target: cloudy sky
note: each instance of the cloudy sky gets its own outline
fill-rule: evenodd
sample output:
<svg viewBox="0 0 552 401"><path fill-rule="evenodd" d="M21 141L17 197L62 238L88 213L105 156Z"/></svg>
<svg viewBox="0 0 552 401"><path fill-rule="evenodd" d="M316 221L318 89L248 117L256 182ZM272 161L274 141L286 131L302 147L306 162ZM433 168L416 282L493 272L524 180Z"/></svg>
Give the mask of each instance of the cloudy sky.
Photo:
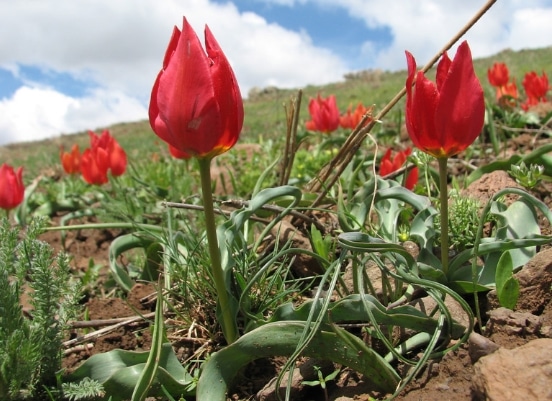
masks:
<svg viewBox="0 0 552 401"><path fill-rule="evenodd" d="M422 65L484 4L484 0L161 0L0 0L0 144L32 140L101 127L118 122L146 119L151 86L157 74L174 24L181 27L184 14L202 40L204 24L208 24L233 66L244 96L254 87L274 86L292 88L339 81L345 72L373 68L400 70L405 68L404 50L410 50ZM499 0L467 36L475 58L487 56L505 49L539 48L552 45L552 0Z"/></svg>

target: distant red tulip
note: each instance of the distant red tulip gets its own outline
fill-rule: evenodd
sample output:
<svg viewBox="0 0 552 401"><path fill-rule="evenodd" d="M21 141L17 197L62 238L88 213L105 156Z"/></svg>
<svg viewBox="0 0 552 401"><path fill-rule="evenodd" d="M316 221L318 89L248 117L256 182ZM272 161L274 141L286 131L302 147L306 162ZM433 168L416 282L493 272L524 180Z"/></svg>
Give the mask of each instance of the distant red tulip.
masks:
<svg viewBox="0 0 552 401"><path fill-rule="evenodd" d="M516 99L518 98L518 90L515 81L512 81L498 88L497 89L497 98L499 99L504 96L508 96L513 98Z"/></svg>
<svg viewBox="0 0 552 401"><path fill-rule="evenodd" d="M124 150L110 133L108 130L104 130L100 136L98 136L91 131L89 131L90 142L92 150L100 148L106 150L108 157L109 168L113 176L120 176L126 171L127 161L126 153Z"/></svg>
<svg viewBox="0 0 552 401"><path fill-rule="evenodd" d="M83 153L81 157L81 170L83 178L87 183L95 185L101 185L108 182L109 156L106 150L101 148L95 149L88 148Z"/></svg>
<svg viewBox="0 0 552 401"><path fill-rule="evenodd" d="M25 189L22 178L23 169L20 166L15 172L13 167L5 163L4 162L0 168L0 208L6 210L10 210L21 204L24 198Z"/></svg>
<svg viewBox="0 0 552 401"><path fill-rule="evenodd" d="M306 122L306 129L310 131L316 131L326 133L330 133L336 130L340 124L340 114L334 94L324 99L319 94L316 99L312 98L310 99L308 107L311 118L311 120Z"/></svg>
<svg viewBox="0 0 552 401"><path fill-rule="evenodd" d="M492 67L488 69L487 73L488 79L491 85L498 88L505 86L509 81L509 71L505 63L501 63L495 62Z"/></svg>
<svg viewBox="0 0 552 401"><path fill-rule="evenodd" d="M419 149L435 157L440 158L453 156L465 150L477 137L481 131L484 123L485 107L483 89L474 71L471 53L468 45L465 40L459 47L453 61L445 53L438 64L435 83L426 78L422 71L416 72L416 62L412 54L407 51L408 76L406 82L407 95L406 104L406 125L410 138Z"/></svg>
<svg viewBox="0 0 552 401"><path fill-rule="evenodd" d="M392 159L392 150L393 149L389 148L381 159L379 173L382 177L392 173L396 171L400 168L405 164L408 157L411 153L411 148L401 151L396 152L394 157ZM412 190L417 183L419 174L418 167L413 167L409 172L404 183L404 187L410 190Z"/></svg>
<svg viewBox="0 0 552 401"><path fill-rule="evenodd" d="M359 103L354 111L351 110L352 106L350 105L347 110L340 118L340 127L347 129L352 129L356 128L366 113L367 114L372 112L372 107L367 108L361 103ZM365 123L368 123L372 118L368 118Z"/></svg>
<svg viewBox="0 0 552 401"><path fill-rule="evenodd" d="M515 81L513 81L496 89L496 98L499 103L506 106L513 107L516 105L516 101L518 98L518 90Z"/></svg>
<svg viewBox="0 0 552 401"><path fill-rule="evenodd" d="M118 143L111 135L108 130L104 130L100 136L97 135L91 131L89 133L91 147L83 152L80 163L82 175L87 183L97 185L101 185L108 182L108 170L114 176L122 175L126 171L127 160L126 153Z"/></svg>
<svg viewBox="0 0 552 401"><path fill-rule="evenodd" d="M71 152L65 152L62 147L60 156L61 160L62 166L65 172L69 174L76 174L80 173L80 153L78 145L74 144L72 147Z"/></svg>
<svg viewBox="0 0 552 401"><path fill-rule="evenodd" d="M532 71L525 75L524 79L522 83L526 93L529 103L535 104L541 102L546 102L546 95L549 89L549 83L548 78L545 72L543 72L542 76L538 76L536 72Z"/></svg>
<svg viewBox="0 0 552 401"><path fill-rule="evenodd" d="M209 158L222 154L234 146L242 129L244 116L243 102L234 72L222 50L207 26L205 28L205 52L195 32L184 17L182 32L175 27L163 61L163 67L158 75L153 87L149 110L149 118L152 129L161 139L180 151L194 157Z"/></svg>

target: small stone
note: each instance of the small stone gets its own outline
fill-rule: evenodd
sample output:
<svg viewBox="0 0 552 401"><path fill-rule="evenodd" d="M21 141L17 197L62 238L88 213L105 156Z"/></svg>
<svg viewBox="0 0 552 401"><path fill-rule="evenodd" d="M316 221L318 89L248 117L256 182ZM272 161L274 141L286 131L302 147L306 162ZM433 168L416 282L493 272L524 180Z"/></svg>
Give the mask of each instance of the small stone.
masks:
<svg viewBox="0 0 552 401"><path fill-rule="evenodd" d="M500 348L498 345L489 339L477 333L473 332L469 335L468 346L468 350L471 362L474 364L482 357L493 353Z"/></svg>
<svg viewBox="0 0 552 401"><path fill-rule="evenodd" d="M489 313L489 320L487 324L487 332L489 335L502 332L508 335L536 335L539 333L542 326L542 317L534 315L528 312L516 312L502 307L494 310Z"/></svg>

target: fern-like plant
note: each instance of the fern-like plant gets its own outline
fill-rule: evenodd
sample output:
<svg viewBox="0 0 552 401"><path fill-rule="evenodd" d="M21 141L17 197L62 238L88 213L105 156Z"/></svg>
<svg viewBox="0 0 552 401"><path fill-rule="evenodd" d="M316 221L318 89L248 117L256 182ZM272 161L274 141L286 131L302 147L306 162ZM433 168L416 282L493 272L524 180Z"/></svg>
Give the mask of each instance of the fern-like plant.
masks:
<svg viewBox="0 0 552 401"><path fill-rule="evenodd" d="M71 279L69 261L66 255L60 253L56 255L50 245L38 239L45 222L43 219L34 219L24 232L18 227L11 227L7 219L3 219L0 223L0 400L42 399L45 389L56 387L56 374L61 367L63 333L69 319L75 317L80 293L79 285ZM29 295L31 307L28 316L24 315L21 300L23 292Z"/></svg>

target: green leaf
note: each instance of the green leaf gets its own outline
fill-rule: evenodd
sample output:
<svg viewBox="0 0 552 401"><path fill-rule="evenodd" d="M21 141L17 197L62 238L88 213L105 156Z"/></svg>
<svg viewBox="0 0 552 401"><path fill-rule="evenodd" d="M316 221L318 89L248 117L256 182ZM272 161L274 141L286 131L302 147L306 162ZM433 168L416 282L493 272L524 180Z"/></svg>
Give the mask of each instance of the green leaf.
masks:
<svg viewBox="0 0 552 401"><path fill-rule="evenodd" d="M226 393L234 382L240 370L250 362L260 358L275 356L290 356L296 349L298 344L301 340L304 330L309 329L305 322L293 321L271 323L260 327L244 335L235 342L220 351L214 353L211 357L203 366L197 389L197 400L220 401L226 401ZM343 335L348 337L346 342L329 327L316 332L302 354L309 357L322 358L347 366L362 374L378 388L385 392L392 393L399 383L400 378L390 365L378 354L367 346L357 337L341 329Z"/></svg>
<svg viewBox="0 0 552 401"><path fill-rule="evenodd" d="M115 281L127 292L131 290L135 283L125 268L117 262L120 255L129 250L137 248L143 248L148 256L145 267L146 273L142 268L141 278L145 279L149 276L155 274L151 271L156 270L158 276L158 267L161 262L160 246L159 244L155 245L154 241L145 237L148 233L139 232L119 236L113 240L109 248L109 266ZM151 248L148 253L149 246Z"/></svg>
<svg viewBox="0 0 552 401"><path fill-rule="evenodd" d="M314 252L324 259L328 259L329 255L329 251L327 243L322 236L321 232L315 227L314 223L311 227L311 237L312 245Z"/></svg>
<svg viewBox="0 0 552 401"><path fill-rule="evenodd" d="M505 252L499 259L496 270L496 289L497 295L500 305L509 309L514 309L519 293L519 282L513 276L513 270L514 268L512 258L509 252Z"/></svg>
<svg viewBox="0 0 552 401"><path fill-rule="evenodd" d="M161 285L159 282L157 292L157 301L155 315L154 327L151 348L146 363L138 380L131 399L133 401L141 401L145 400L157 374L162 351L164 335L163 304L163 294Z"/></svg>
<svg viewBox="0 0 552 401"><path fill-rule="evenodd" d="M108 352L94 355L87 360L72 373L64 379L69 382L79 381L87 377L102 384L106 392L105 400L110 398L114 401L130 399L149 356L149 351L137 352L117 349ZM194 395L194 379L182 366L174 352L170 343L164 343L161 350L155 379L148 395L153 396L163 396L161 385L172 394L190 396Z"/></svg>

